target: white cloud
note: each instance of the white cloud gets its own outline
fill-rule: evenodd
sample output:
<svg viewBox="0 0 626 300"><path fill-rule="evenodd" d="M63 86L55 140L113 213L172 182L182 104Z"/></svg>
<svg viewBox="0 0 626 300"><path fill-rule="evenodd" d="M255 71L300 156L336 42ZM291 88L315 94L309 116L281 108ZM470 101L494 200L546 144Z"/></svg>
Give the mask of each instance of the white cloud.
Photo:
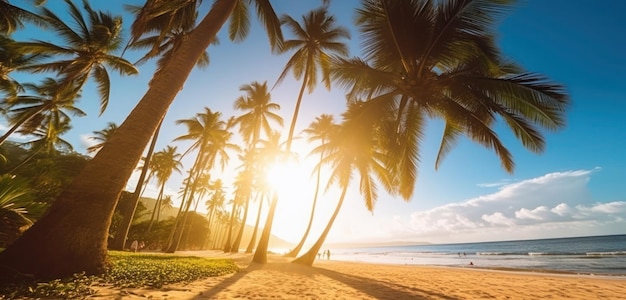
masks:
<svg viewBox="0 0 626 300"><path fill-rule="evenodd" d="M587 188L591 175L601 169L597 168L591 170L581 170L551 173L546 175L502 186L499 191L457 203L448 204L425 211L418 211L411 213L407 221L396 217L393 236L413 237L412 240L425 240L435 242L494 240L501 240L594 234L602 234L602 230L616 231L616 228L626 228L626 201L616 201L605 203L598 203L593 200ZM398 228L398 224L404 224L404 228Z"/></svg>

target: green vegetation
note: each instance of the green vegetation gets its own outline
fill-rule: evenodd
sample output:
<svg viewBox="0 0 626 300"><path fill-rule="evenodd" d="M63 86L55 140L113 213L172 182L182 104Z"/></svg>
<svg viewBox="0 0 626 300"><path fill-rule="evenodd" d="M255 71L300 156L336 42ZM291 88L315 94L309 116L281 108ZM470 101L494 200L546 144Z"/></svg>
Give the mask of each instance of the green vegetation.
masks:
<svg viewBox="0 0 626 300"><path fill-rule="evenodd" d="M44 282L23 281L18 283L0 283L0 299L11 299L23 297L44 298L80 298L94 293L92 286L104 284L127 288L145 287L160 288L167 284L192 281L208 277L223 275L239 271L236 265L231 259L210 259L198 257L161 254L154 254L134 253L111 251L109 254L110 266L107 272L101 276L86 276L82 274L75 274L70 278L60 279Z"/></svg>

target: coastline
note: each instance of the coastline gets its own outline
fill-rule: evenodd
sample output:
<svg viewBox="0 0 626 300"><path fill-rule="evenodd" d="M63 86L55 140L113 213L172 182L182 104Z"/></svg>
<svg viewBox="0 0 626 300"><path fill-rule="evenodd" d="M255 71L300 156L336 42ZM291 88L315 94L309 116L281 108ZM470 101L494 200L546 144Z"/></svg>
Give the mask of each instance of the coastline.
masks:
<svg viewBox="0 0 626 300"><path fill-rule="evenodd" d="M251 263L251 254L225 254L218 251L182 252L181 255L190 255L221 258L231 258L240 266L241 271L237 273L185 283L168 285L161 289L140 288L136 289L123 289L110 286L98 286L93 288L98 292L89 299L231 299L235 298L252 299L452 299L539 299L543 298L564 299L619 299L626 295L626 276L606 276L537 272L533 271L503 270L474 267L460 267L380 264L326 260L317 260L312 267L303 266L289 263L290 259L270 254L268 264L262 265Z"/></svg>

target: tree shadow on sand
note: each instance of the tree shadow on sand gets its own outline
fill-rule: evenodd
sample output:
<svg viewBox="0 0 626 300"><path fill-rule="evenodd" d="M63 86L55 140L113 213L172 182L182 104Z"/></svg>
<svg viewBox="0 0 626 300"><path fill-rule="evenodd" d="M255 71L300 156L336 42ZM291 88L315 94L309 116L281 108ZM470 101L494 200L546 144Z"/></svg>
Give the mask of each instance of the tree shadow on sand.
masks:
<svg viewBox="0 0 626 300"><path fill-rule="evenodd" d="M262 271L269 271L280 272L289 275L295 275L309 277L313 280L317 276L324 276L353 288L376 299L430 299L435 298L442 299L457 300L458 298L435 292L385 281L346 274L322 268L305 266L284 262L275 262L277 263L260 264L250 263L247 268L223 281L192 299L210 299L253 272ZM308 295L316 294L314 290L310 290Z"/></svg>

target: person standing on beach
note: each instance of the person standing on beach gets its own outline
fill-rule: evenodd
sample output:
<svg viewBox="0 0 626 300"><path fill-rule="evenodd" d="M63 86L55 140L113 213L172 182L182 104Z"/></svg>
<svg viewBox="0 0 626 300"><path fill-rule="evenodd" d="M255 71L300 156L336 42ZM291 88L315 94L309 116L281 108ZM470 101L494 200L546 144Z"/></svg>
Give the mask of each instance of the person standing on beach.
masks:
<svg viewBox="0 0 626 300"><path fill-rule="evenodd" d="M133 240L133 242L131 244L130 248L132 252L137 252L138 246L138 242L137 240Z"/></svg>
<svg viewBox="0 0 626 300"><path fill-rule="evenodd" d="M330 250L326 250L326 254L327 260L330 260L331 253Z"/></svg>

